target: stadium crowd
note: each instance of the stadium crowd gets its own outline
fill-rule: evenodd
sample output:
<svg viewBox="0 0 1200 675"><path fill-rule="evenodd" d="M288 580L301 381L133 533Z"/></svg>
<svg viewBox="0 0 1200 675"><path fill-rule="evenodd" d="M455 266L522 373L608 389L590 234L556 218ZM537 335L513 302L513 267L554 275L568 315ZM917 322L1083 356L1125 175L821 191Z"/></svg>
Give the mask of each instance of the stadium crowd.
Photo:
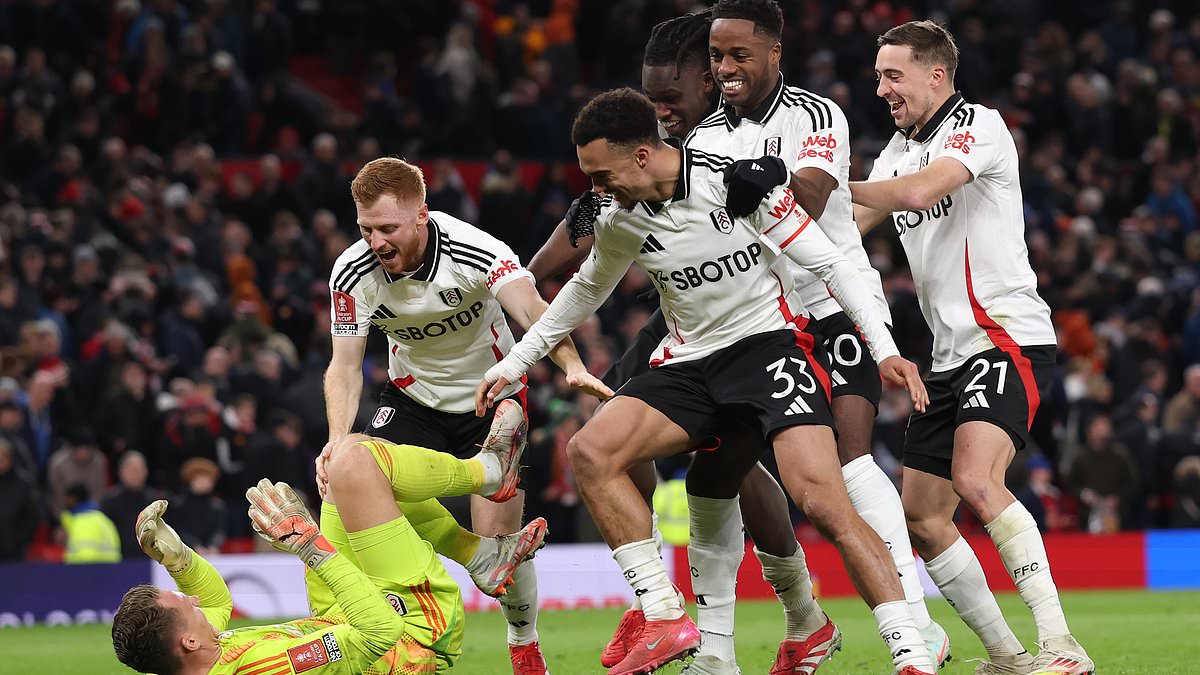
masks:
<svg viewBox="0 0 1200 675"><path fill-rule="evenodd" d="M641 52L651 24L703 5L681 0L286 3L269 0L25 0L0 8L0 535L0 560L47 555L63 514L102 510L118 526L126 556L136 555L132 521L145 503L169 494L173 523L189 545L206 552L248 535L245 522L225 509L259 476L311 487L313 460L327 438L320 380L330 355L328 275L333 261L357 236L348 182L362 162L382 154L402 155L429 167L429 208L456 214L507 241L525 260L540 247L582 185L567 132L575 110L595 91L638 81ZM962 54L958 80L966 97L1000 110L1018 142L1031 260L1059 333L1061 375L1034 428L1037 448L1021 455L1010 479L1045 531L1200 526L1200 136L1200 15L1188 2L801 1L785 3L784 64L792 82L838 101L850 120L856 181L895 129L874 92L874 36L910 18L935 17L957 34ZM548 517L556 540L576 540L579 506L564 447L595 406L544 363L530 373L529 512ZM654 307L647 280L635 268L597 318L575 333L589 368L598 375L621 353ZM866 242L892 304L896 340L906 356L928 366L930 340L896 236L880 227ZM910 404L900 390L886 393L877 427L877 455L895 467ZM376 334L368 348L360 422L365 422L387 377L384 339ZM462 166L485 162L478 189L464 181ZM541 289L550 298L559 284L549 279Z"/></svg>

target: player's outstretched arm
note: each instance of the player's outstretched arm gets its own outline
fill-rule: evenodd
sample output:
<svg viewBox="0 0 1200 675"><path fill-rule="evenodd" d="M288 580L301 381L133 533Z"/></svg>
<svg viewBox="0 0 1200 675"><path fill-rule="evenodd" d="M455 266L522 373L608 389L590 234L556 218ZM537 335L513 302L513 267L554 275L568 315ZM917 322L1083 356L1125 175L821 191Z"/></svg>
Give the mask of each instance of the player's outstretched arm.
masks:
<svg viewBox="0 0 1200 675"><path fill-rule="evenodd" d="M948 157L939 157L918 172L904 176L882 180L855 182L850 183L852 199L855 204L882 212L923 211L933 207L938 201L971 180L971 174L964 164L956 159Z"/></svg>
<svg viewBox="0 0 1200 675"><path fill-rule="evenodd" d="M328 480L325 464L335 442L350 432L358 410L363 384L362 363L368 338L355 336L332 336L332 358L323 378L323 387L328 427L327 442L316 460L316 476L319 493L324 497Z"/></svg>
<svg viewBox="0 0 1200 675"><path fill-rule="evenodd" d="M878 209L874 209L857 204L852 204L854 217L860 236L864 236L890 216L890 212Z"/></svg>
<svg viewBox="0 0 1200 675"><path fill-rule="evenodd" d="M528 330L544 313L549 306L541 297L532 283L525 279L521 279L508 284L498 292L497 298L507 314L517 321L523 329ZM613 393L609 387L588 372L571 338L567 336L547 354L565 372L569 385L604 400L612 397Z"/></svg>
<svg viewBox="0 0 1200 675"><path fill-rule="evenodd" d="M545 356L598 308L608 297L624 275L632 262L632 257L622 252L607 250L605 246L597 242L590 257L585 261L579 272L566 284L553 301L528 328L526 334L501 361L487 371L476 392L475 406L477 416L483 416L486 408L492 406L504 387L520 378L536 361Z"/></svg>
<svg viewBox="0 0 1200 675"><path fill-rule="evenodd" d="M901 357L874 297L855 265L848 260L806 213L798 207L789 190L780 187L757 214L764 241L797 264L815 274L825 282L830 292L863 333L873 357L879 365L881 374L887 379L906 388L918 410L923 410L929 399L915 365Z"/></svg>
<svg viewBox="0 0 1200 675"><path fill-rule="evenodd" d="M162 517L169 506L167 500L157 500L143 509L135 524L136 537L142 550L150 557L164 566L183 593L197 597L199 607L217 630L222 631L227 627L233 608L232 598L227 586L217 571L211 564L185 544L176 532Z"/></svg>
<svg viewBox="0 0 1200 675"><path fill-rule="evenodd" d="M247 490L246 497L250 504L248 513L257 534L279 550L296 554L326 584L345 613L347 624L334 629L335 640L342 658L348 658L353 666L360 669L370 665L397 643L404 631L404 621L392 608L366 574L338 553L321 533L315 521L293 489L285 483L273 483L265 479Z"/></svg>

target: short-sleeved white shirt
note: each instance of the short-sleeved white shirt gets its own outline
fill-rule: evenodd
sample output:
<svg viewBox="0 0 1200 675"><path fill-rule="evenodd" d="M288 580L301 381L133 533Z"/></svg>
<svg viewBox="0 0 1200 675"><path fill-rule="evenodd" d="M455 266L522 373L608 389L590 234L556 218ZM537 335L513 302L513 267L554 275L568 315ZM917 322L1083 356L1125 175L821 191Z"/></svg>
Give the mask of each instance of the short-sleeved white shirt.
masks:
<svg viewBox="0 0 1200 675"><path fill-rule="evenodd" d="M1013 139L997 110L965 102L960 94L953 95L918 133L897 132L873 165L870 181L913 174L942 156L960 161L970 172L972 179L924 212L901 212L892 214L911 269L921 310L934 335L933 371L947 371L959 366L973 355L1007 343L1025 346L1057 344L1048 306L1036 291L1036 277L1029 263L1016 149Z"/></svg>
<svg viewBox="0 0 1200 675"><path fill-rule="evenodd" d="M457 413L474 410L473 394L484 372L506 355L515 342L495 293L516 279L532 277L509 246L477 228L446 213L430 212L425 259L420 268L411 274L395 277L386 272L365 240L352 244L336 261L330 278L332 329L333 336L366 336L372 325L387 335L389 347L389 376L394 384L418 403L440 411ZM509 386L501 395L510 396L525 386L520 381Z"/></svg>
<svg viewBox="0 0 1200 675"><path fill-rule="evenodd" d="M756 110L748 112L745 117L738 117L732 106L723 105L693 129L685 141L688 147L737 159L750 159L768 155L781 157L792 174L805 167L814 167L827 173L838 182L817 222L825 234L860 271L878 302L887 322L891 321L879 274L870 264L855 223L849 186L850 150L848 123L843 112L835 102L800 88L786 85L781 74L776 88ZM797 290L806 308L815 318L822 319L842 310L821 280L809 272L793 265L792 270Z"/></svg>

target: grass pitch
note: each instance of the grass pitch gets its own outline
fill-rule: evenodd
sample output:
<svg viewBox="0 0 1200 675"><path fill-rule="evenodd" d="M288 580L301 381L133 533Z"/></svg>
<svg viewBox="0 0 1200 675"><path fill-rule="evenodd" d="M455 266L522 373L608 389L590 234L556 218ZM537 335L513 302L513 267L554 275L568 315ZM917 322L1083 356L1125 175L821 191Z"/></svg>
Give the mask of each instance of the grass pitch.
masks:
<svg viewBox="0 0 1200 675"><path fill-rule="evenodd" d="M1195 636L1200 633L1200 592L1076 592L1064 594L1063 601L1071 628L1097 663L1100 675L1188 675L1200 672ZM132 672L119 665L112 654L108 626L83 626L0 629L0 673L42 673L50 675L102 675ZM599 653L617 623L621 610L573 610L542 613L539 621L541 642L553 674L564 675L605 672L599 665ZM820 669L820 675L857 674L890 675L891 664L876 632L873 618L865 606L858 600L826 600L821 603L846 636L842 652ZM782 615L774 602L741 602L737 611L737 646L741 670L747 675L767 673L782 633ZM464 651L455 672L464 675L506 675L512 672L508 664L503 622L497 612L468 614ZM975 664L967 660L985 656L980 643L942 600L930 601L932 613L951 635L954 659L942 672L951 675L971 675ZM999 595L1000 605L1023 643L1032 648L1035 632L1031 616L1016 594ZM678 673L678 664L661 668L660 673Z"/></svg>

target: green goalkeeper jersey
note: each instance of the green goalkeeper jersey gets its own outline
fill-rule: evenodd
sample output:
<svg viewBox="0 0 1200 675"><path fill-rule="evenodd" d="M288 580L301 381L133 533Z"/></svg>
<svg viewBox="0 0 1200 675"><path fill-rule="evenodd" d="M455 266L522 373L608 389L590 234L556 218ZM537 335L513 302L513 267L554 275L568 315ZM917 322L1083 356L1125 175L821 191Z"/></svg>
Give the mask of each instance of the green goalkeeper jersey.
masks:
<svg viewBox="0 0 1200 675"><path fill-rule="evenodd" d="M287 675L311 672L315 675L333 675L386 672L393 669L372 667L388 653L404 643L405 624L365 574L341 555L336 555L323 563L316 573L335 595L342 613L334 616L307 618L278 624L226 630L232 610L232 599L226 585L214 567L196 554L192 566L174 578L182 592L197 596L202 611L220 634L221 655L209 673L213 675Z"/></svg>

